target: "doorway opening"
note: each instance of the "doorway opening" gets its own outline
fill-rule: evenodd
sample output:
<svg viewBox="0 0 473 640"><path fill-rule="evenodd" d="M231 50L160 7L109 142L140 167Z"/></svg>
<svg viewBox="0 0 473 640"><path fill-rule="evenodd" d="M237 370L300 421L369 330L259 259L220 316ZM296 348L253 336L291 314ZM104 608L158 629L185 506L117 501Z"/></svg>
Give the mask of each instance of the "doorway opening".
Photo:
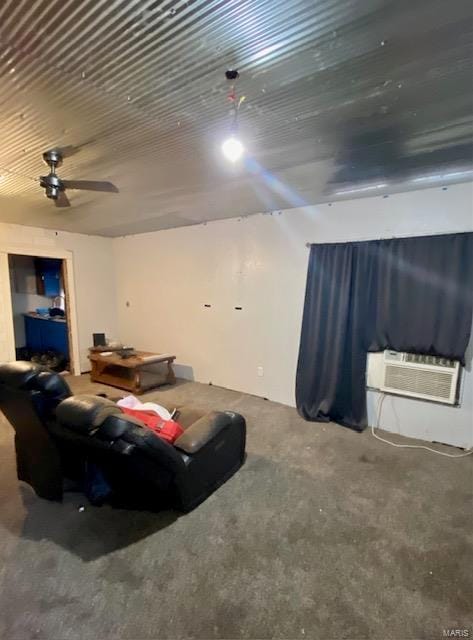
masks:
<svg viewBox="0 0 473 640"><path fill-rule="evenodd" d="M58 372L65 373L72 371L71 364L72 349L71 345L70 312L67 284L66 259L16 254L8 254L8 260L16 360L24 360L36 362Z"/></svg>

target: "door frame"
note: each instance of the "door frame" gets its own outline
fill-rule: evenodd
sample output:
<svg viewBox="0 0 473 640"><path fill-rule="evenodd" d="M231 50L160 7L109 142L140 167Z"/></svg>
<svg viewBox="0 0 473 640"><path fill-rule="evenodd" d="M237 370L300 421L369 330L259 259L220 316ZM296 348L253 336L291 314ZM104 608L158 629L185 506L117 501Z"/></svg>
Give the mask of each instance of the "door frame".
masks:
<svg viewBox="0 0 473 640"><path fill-rule="evenodd" d="M34 246L26 246L15 244L0 244L0 285L3 289L0 296L5 300L5 327L7 350L11 361L16 360L13 312L11 294L11 288L8 255L25 255L35 257L55 258L63 260L63 265L65 296L68 303L67 307L68 317L67 315L70 359L70 371L72 375L80 375L81 371L80 366L77 314L74 272L73 255L72 251Z"/></svg>

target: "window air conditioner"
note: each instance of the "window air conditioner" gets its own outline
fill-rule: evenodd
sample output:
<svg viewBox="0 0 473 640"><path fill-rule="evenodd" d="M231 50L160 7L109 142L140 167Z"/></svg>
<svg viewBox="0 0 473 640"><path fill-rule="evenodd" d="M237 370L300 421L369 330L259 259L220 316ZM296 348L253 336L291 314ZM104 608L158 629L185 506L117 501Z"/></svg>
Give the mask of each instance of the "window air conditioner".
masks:
<svg viewBox="0 0 473 640"><path fill-rule="evenodd" d="M368 379L368 385L384 392L454 405L457 401L457 392L460 368L458 361L440 357L392 351L387 350L382 355L382 362L378 366L369 364ZM378 354L369 354L370 358L375 358Z"/></svg>

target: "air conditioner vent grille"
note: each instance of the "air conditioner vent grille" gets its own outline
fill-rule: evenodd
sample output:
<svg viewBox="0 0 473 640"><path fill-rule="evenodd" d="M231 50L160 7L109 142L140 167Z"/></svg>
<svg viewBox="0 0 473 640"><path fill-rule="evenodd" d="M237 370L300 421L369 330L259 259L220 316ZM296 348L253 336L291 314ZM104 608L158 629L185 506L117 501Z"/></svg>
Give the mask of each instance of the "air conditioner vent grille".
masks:
<svg viewBox="0 0 473 640"><path fill-rule="evenodd" d="M403 391L428 397L442 398L448 400L451 394L452 382L452 373L434 371L411 367L398 366L390 364L386 364L385 371L385 387L395 390Z"/></svg>

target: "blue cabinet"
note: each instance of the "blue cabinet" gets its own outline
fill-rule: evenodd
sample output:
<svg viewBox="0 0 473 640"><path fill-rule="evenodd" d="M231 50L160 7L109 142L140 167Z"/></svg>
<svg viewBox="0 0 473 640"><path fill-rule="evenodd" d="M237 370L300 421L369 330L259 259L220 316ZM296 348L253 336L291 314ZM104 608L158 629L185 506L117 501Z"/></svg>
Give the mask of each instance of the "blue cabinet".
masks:
<svg viewBox="0 0 473 640"><path fill-rule="evenodd" d="M45 350L53 350L63 354L68 358L68 345L67 326L66 322L49 320L51 321L45 321L48 326L47 330L43 330L42 341Z"/></svg>
<svg viewBox="0 0 473 640"><path fill-rule="evenodd" d="M25 328L26 344L27 348L33 351L42 351L42 320L26 315L24 316Z"/></svg>
<svg viewBox="0 0 473 640"><path fill-rule="evenodd" d="M63 321L25 315L24 317L25 325L26 347L32 351L42 352L52 350L62 354L69 360L68 333L67 322Z"/></svg>
<svg viewBox="0 0 473 640"><path fill-rule="evenodd" d="M61 273L62 261L57 259L47 258L37 258L35 262L38 285L38 294L50 297L55 297L61 294Z"/></svg>

